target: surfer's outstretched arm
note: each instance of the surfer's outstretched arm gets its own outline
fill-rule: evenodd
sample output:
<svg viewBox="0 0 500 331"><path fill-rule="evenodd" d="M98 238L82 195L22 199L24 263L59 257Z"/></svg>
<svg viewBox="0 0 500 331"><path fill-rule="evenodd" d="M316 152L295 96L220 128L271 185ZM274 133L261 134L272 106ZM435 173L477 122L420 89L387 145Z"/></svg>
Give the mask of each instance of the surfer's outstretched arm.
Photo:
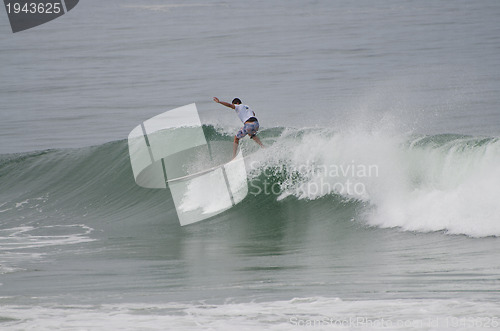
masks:
<svg viewBox="0 0 500 331"><path fill-rule="evenodd" d="M215 102L223 105L230 108L235 109L235 105L233 104L231 104L227 102L221 101L216 97L213 98L213 99Z"/></svg>

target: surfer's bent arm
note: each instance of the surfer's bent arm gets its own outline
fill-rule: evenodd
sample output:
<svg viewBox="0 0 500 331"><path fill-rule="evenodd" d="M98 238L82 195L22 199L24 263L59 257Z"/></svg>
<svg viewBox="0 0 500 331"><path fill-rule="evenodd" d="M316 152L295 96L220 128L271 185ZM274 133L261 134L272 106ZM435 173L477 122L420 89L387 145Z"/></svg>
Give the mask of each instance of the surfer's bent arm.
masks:
<svg viewBox="0 0 500 331"><path fill-rule="evenodd" d="M235 109L235 105L233 104L228 103L223 101L221 101L216 97L213 98L213 99L215 102L223 105L230 108Z"/></svg>

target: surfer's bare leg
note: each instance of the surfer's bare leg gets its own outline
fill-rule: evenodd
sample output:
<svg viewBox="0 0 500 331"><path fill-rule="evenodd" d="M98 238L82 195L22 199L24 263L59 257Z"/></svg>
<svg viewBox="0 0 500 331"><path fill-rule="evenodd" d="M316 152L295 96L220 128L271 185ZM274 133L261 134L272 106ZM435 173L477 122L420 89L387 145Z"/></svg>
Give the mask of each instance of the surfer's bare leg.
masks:
<svg viewBox="0 0 500 331"><path fill-rule="evenodd" d="M252 139L263 148L265 147L257 136L256 135L251 138Z"/></svg>
<svg viewBox="0 0 500 331"><path fill-rule="evenodd" d="M233 144L233 156L232 158L234 159L236 157L238 145L239 143L239 139L235 136Z"/></svg>

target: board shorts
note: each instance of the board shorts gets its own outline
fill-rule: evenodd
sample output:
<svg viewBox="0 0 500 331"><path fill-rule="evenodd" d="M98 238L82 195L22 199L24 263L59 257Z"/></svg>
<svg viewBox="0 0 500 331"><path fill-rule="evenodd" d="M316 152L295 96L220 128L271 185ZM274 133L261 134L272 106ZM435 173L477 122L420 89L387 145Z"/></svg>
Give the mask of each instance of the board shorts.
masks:
<svg viewBox="0 0 500 331"><path fill-rule="evenodd" d="M252 138L256 135L259 128L259 124L258 120L253 122L249 122L245 123L243 127L237 132L236 137L236 138L240 139L244 137L248 134L250 138Z"/></svg>

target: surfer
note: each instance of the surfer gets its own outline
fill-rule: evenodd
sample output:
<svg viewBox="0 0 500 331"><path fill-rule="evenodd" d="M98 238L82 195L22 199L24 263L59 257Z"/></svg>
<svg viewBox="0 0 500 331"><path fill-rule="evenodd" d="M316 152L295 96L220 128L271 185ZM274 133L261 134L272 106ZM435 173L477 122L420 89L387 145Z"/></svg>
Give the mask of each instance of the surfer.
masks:
<svg viewBox="0 0 500 331"><path fill-rule="evenodd" d="M236 156L237 148L238 148L239 140L248 134L250 138L254 140L258 144L262 147L265 147L257 136L257 134L259 127L259 123L254 113L249 106L242 104L240 99L234 98L231 104L227 102L221 101L216 97L212 99L217 103L218 103L235 110L238 116L244 125L237 133L235 136L233 146L233 160Z"/></svg>

